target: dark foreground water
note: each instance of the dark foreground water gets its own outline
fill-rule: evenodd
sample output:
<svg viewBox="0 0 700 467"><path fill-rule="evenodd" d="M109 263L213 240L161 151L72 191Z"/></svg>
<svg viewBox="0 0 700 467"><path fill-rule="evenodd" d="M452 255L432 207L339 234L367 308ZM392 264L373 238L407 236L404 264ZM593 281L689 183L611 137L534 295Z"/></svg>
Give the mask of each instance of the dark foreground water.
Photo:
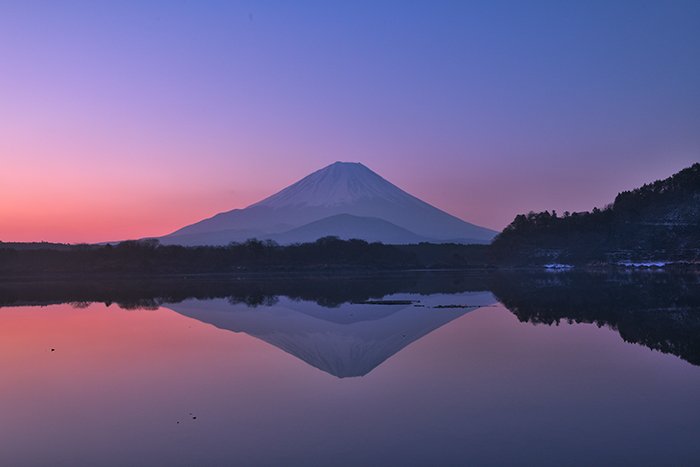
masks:
<svg viewBox="0 0 700 467"><path fill-rule="evenodd" d="M700 465L700 282L697 276L659 273L596 275L570 273L493 275L447 273L390 275L368 277L180 278L142 280L4 281L0 285L0 465L130 466L173 465L353 465L552 465Z"/></svg>

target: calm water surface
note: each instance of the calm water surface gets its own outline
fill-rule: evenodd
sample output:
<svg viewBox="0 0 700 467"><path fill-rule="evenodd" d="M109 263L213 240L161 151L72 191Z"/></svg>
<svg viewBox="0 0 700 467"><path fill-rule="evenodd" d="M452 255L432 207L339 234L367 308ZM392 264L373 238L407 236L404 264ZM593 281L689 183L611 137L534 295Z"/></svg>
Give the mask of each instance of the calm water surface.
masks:
<svg viewBox="0 0 700 467"><path fill-rule="evenodd" d="M4 284L0 289L0 367L0 465L122 466L177 465L694 465L700 464L700 331L698 278L663 275L579 277L557 274L525 278L465 278L452 274L441 277L335 280L220 281L176 286L179 296L166 284L118 284L104 287L92 284Z"/></svg>

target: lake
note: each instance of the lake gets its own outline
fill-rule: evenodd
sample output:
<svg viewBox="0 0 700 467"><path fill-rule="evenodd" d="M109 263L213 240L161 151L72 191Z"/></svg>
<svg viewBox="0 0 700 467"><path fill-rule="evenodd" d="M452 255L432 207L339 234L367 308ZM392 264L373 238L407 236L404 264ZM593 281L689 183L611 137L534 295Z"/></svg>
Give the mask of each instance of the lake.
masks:
<svg viewBox="0 0 700 467"><path fill-rule="evenodd" d="M436 465L699 465L700 451L700 276L647 271L591 274L571 272L529 273L442 272L363 275L287 275L240 277L171 277L128 279L79 279L5 280L0 283L0 465L131 466L283 465L287 466Z"/></svg>

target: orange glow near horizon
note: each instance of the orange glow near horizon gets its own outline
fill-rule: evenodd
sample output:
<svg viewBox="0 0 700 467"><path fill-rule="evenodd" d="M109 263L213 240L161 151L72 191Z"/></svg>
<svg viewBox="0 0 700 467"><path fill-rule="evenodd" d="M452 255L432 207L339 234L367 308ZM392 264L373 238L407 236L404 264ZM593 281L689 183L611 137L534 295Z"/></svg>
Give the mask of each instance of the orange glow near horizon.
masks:
<svg viewBox="0 0 700 467"><path fill-rule="evenodd" d="M391 3L319 7L315 4L216 2L203 8L198 2L76 2L0 2L0 241L100 242L163 235L222 211L243 208L336 161L360 162L411 194L470 223L500 231L516 214L542 210L581 211L610 203L618 192L669 176L697 161L700 151L699 2L655 2L619 24L629 8L604 2L583 7L576 2L500 5L451 2L437 6L424 2L397 7Z"/></svg>
<svg viewBox="0 0 700 467"><path fill-rule="evenodd" d="M255 200L255 189L251 194L228 189L223 183L203 181L208 176L195 168L190 169L182 166L168 167L151 160L136 166L128 160L122 165L92 161L92 165L84 165L87 158L76 156L69 158L26 157L21 160L10 160L0 175L0 241L43 241L72 243L112 241L164 235L188 224L223 211L245 206Z"/></svg>
<svg viewBox="0 0 700 467"><path fill-rule="evenodd" d="M255 160L233 159L218 166L202 164L183 156L168 165L153 158L140 161L127 161L122 165L93 161L91 166L84 166L82 156L57 164L53 158L28 158L22 161L11 161L0 174L0 242L27 242L94 243L165 235L182 227L228 210L245 207L274 193L330 162L308 160L293 169L284 164L271 170ZM499 230L505 226L516 214L533 210L551 209L562 203L559 199L553 202L552 192L563 192L578 185L589 186L588 179L576 172L552 179L551 183L535 186L536 179L521 179L513 172L492 173L493 177L481 177L477 174L433 173L421 165L395 167L397 176L386 175L391 170L368 163L369 167L412 194L469 222ZM618 184L619 189L611 188L593 196L581 188L568 191L569 198L560 210L584 210L609 203L618 191L635 187L659 177L651 174L660 171L657 163L650 174L648 170L617 175L609 173L597 176L599 180L605 177L609 185ZM34 168L43 164L41 172Z"/></svg>
<svg viewBox="0 0 700 467"><path fill-rule="evenodd" d="M49 191L20 202L0 201L0 241L45 241L71 243L111 241L163 235L227 208L220 200L210 199L204 196L196 196L186 199L182 197L161 195L155 199L144 199L140 193L132 193L116 201L109 192L97 190L85 195L62 193L54 195Z"/></svg>

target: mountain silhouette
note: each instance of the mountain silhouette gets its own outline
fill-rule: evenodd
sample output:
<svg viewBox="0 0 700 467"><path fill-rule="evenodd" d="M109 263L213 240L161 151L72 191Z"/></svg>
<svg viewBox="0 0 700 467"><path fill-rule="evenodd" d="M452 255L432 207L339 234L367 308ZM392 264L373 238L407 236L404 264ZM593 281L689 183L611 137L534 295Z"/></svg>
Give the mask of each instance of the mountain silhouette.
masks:
<svg viewBox="0 0 700 467"><path fill-rule="evenodd" d="M243 241L250 238L271 239L283 244L298 242L309 242L328 235L389 243L445 242L468 243L489 243L497 232L464 221L437 208L403 191L360 163L336 162L309 175L281 191L246 208L228 211L182 228L159 239L165 244L200 245L224 245L234 241Z"/></svg>
<svg viewBox="0 0 700 467"><path fill-rule="evenodd" d="M459 300L474 306L451 308L433 308L406 303L394 304L343 304L335 308L327 308L313 302L293 300L286 297L279 297L275 303L254 307L231 303L224 299L202 301L190 300L165 306L176 312L223 329L245 333L277 347L314 367L339 378L364 376L392 356L413 342L470 311L495 302L492 295L487 292L478 292L460 296Z"/></svg>

